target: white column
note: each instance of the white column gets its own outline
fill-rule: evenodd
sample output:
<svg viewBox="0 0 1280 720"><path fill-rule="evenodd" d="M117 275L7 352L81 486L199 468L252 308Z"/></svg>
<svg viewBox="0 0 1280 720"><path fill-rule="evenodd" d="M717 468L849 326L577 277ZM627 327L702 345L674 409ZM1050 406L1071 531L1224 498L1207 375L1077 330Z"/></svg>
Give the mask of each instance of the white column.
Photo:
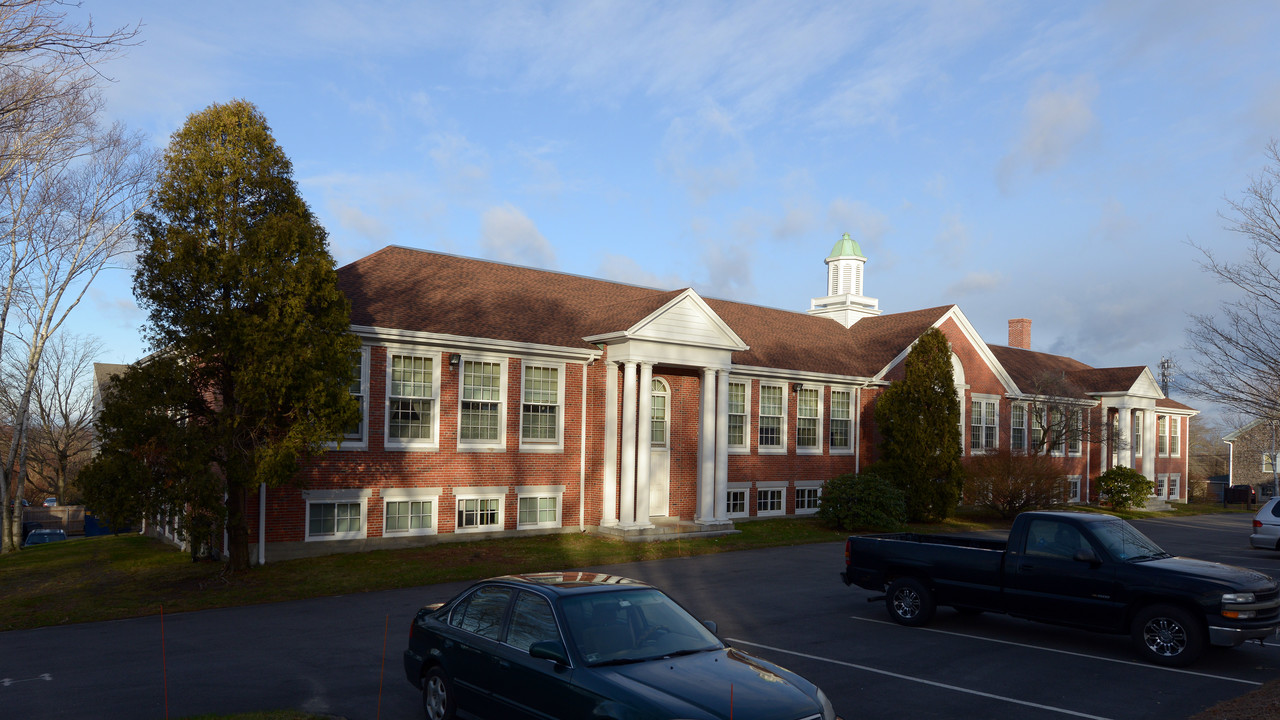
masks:
<svg viewBox="0 0 1280 720"><path fill-rule="evenodd" d="M1156 428L1156 412L1154 408L1143 412L1143 426L1142 430L1143 436L1143 474L1146 478L1154 483L1156 479L1156 461L1157 457L1156 446L1157 439Z"/></svg>
<svg viewBox="0 0 1280 720"><path fill-rule="evenodd" d="M1131 468L1134 464L1132 436L1132 409L1121 406L1118 410L1118 464Z"/></svg>
<svg viewBox="0 0 1280 720"><path fill-rule="evenodd" d="M638 424L636 447L635 524L644 527L650 526L650 483L652 436L652 363L645 362L640 364Z"/></svg>
<svg viewBox="0 0 1280 720"><path fill-rule="evenodd" d="M716 412L715 425L715 494L714 503L716 520L727 522L728 457L728 415L729 369L718 370L717 379Z"/></svg>
<svg viewBox="0 0 1280 720"><path fill-rule="evenodd" d="M716 371L710 368L704 368L702 372L701 397L699 420L699 461L697 481L697 512L695 520L701 522L714 520L715 476L715 420L715 393Z"/></svg>
<svg viewBox="0 0 1280 720"><path fill-rule="evenodd" d="M621 468L620 506L619 524L624 527L629 527L635 524L636 479L636 367L634 362L628 361L624 363Z"/></svg>
<svg viewBox="0 0 1280 720"><path fill-rule="evenodd" d="M617 469L618 455L618 412L617 408L618 392L618 369L616 363L609 362L606 369L605 415L603 469L602 526L613 526L618 524L618 501L617 497L618 485Z"/></svg>

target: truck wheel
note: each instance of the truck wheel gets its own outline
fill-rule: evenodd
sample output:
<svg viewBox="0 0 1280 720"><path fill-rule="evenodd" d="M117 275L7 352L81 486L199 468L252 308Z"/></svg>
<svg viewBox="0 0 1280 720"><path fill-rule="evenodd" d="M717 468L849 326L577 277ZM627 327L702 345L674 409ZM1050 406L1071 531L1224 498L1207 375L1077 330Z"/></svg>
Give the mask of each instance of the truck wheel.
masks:
<svg viewBox="0 0 1280 720"><path fill-rule="evenodd" d="M886 608L893 619L900 624L913 627L926 625L932 618L936 610L931 590L919 579L912 577L900 577L890 583L886 597Z"/></svg>
<svg viewBox="0 0 1280 720"><path fill-rule="evenodd" d="M1172 605L1153 605L1140 611L1133 620L1131 635L1135 648L1143 659L1156 664L1173 667L1185 667L1194 662L1203 652L1206 646L1205 632L1196 618L1186 610Z"/></svg>

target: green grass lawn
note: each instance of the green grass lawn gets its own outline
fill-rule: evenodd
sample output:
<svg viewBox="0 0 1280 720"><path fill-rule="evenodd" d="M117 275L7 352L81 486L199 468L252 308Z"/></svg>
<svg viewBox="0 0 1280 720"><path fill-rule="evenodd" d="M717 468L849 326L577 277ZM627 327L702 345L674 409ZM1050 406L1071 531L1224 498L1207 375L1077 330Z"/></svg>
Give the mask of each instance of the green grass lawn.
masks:
<svg viewBox="0 0 1280 720"><path fill-rule="evenodd" d="M161 612L177 612L408 587L522 572L547 571L778 546L843 540L847 533L824 526L815 518L780 518L737 523L738 534L714 538L635 543L575 533L463 542L435 543L418 548L335 555L269 563L242 573L227 573L220 562L192 562L188 555L151 538L133 535L86 538L40 546L0 556L0 631L151 615ZM911 527L917 532L950 532L1008 527L1008 523L986 513L963 510L948 522ZM1214 512L1214 506L1179 506L1168 514ZM1126 516L1151 516L1137 512Z"/></svg>

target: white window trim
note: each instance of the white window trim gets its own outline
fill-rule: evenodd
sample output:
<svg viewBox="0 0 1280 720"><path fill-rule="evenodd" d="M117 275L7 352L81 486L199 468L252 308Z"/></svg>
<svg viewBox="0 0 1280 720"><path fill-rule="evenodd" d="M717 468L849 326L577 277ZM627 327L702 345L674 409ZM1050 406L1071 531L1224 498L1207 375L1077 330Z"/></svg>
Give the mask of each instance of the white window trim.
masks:
<svg viewBox="0 0 1280 720"><path fill-rule="evenodd" d="M370 382L370 346L362 344L360 349L361 361L360 366L362 395L361 402L361 433L358 437L354 435L344 435L340 442L326 444L330 449L345 450L364 450L368 448L369 432Z"/></svg>
<svg viewBox="0 0 1280 720"><path fill-rule="evenodd" d="M440 512L440 506L439 497L442 492L440 488L386 488L379 493L383 504L383 528L382 532L384 537L398 537L428 535L437 535ZM400 501L430 501L432 505L432 520L430 528L409 529L401 531L388 531L386 524L386 503Z"/></svg>
<svg viewBox="0 0 1280 720"><path fill-rule="evenodd" d="M751 509L750 503L752 482L729 482L727 492L743 492L743 512L727 512L727 516L731 518L749 517ZM727 496L726 498L726 508L728 507Z"/></svg>
<svg viewBox="0 0 1280 720"><path fill-rule="evenodd" d="M778 387L781 391L782 403L779 434L780 446L765 446L759 443L758 429L760 424L758 419L756 441L759 454L784 455L788 452L789 431L787 419L788 415L788 391L790 383L761 381L760 385L761 389L760 395L763 399L763 387ZM760 416L760 411L757 406L757 417L772 417L774 416Z"/></svg>
<svg viewBox="0 0 1280 720"><path fill-rule="evenodd" d="M506 450L506 435L508 420L507 410L508 404L508 370L509 358L500 356L471 353L462 353L457 369L450 369L456 374L457 394L457 402L455 420L455 429L457 436L457 451L462 452L490 452ZM499 431L497 439L492 441L463 440L461 436L462 405L465 401L463 397L463 378L465 363L470 362L499 363L500 383L500 397L498 401Z"/></svg>
<svg viewBox="0 0 1280 720"><path fill-rule="evenodd" d="M1154 489L1153 488L1154 496L1158 499L1165 499L1167 493L1168 473L1159 473L1156 477L1156 481Z"/></svg>
<svg viewBox="0 0 1280 720"><path fill-rule="evenodd" d="M1166 500L1180 500L1182 491L1181 473L1169 473L1168 478L1168 484L1174 486L1175 493L1171 494L1168 493L1168 486L1166 490Z"/></svg>
<svg viewBox="0 0 1280 720"><path fill-rule="evenodd" d="M750 379L730 376L729 383L745 385L744 394L743 431L743 443L739 445L727 444L729 454L750 454L753 435L751 417L752 383ZM727 411L727 397L726 399L726 413Z"/></svg>
<svg viewBox="0 0 1280 720"><path fill-rule="evenodd" d="M1181 427L1181 416L1171 415L1167 415L1168 421L1167 429L1169 433L1169 444L1170 450L1169 457L1181 457L1183 445ZM1178 439L1177 453L1172 451L1172 444L1175 437ZM1174 431L1175 426L1178 429L1176 435Z"/></svg>
<svg viewBox="0 0 1280 720"><path fill-rule="evenodd" d="M817 413L815 431L816 447L800 447L798 433L800 425L800 417L797 415L796 432L796 455L823 455L826 438L824 436L824 386L818 385L800 384L796 394L796 400L797 414L799 410L799 393L808 390L817 392Z"/></svg>
<svg viewBox="0 0 1280 720"><path fill-rule="evenodd" d="M970 393L970 411L966 448L969 455L980 455L993 453L999 451L1000 439L1000 403L1001 397L997 395L977 393ZM984 423L981 427L984 433L983 446L975 451L972 447L972 405L979 403L991 403L994 407L994 423L986 423L986 417L985 408L983 416ZM990 446L985 445L985 431L987 427L994 427L994 444Z"/></svg>
<svg viewBox="0 0 1280 720"><path fill-rule="evenodd" d="M367 537L368 517L368 500L372 493L371 489L343 489L341 490L325 490L303 491L302 496L306 506L304 521L304 542L320 542L340 540L363 539ZM312 536L310 532L310 517L313 504L338 504L360 503L360 530L353 532L337 533L330 535Z"/></svg>
<svg viewBox="0 0 1280 720"><path fill-rule="evenodd" d="M854 446L856 434L855 429L855 419L856 415L855 402L857 395L852 387L834 386L830 388L832 394L838 392L847 393L849 397L849 440L849 446L837 446L831 443L830 423L836 420L830 411L829 415L826 440L829 446L829 452L833 455L854 455ZM834 399L831 403L834 407Z"/></svg>
<svg viewBox="0 0 1280 720"><path fill-rule="evenodd" d="M527 453L563 453L564 443L565 407L566 367L564 363L548 362L537 360L521 360L519 384L519 407L520 405L518 436L520 440L519 451ZM556 437L554 441L544 440L526 440L523 433L523 423L524 387L525 371L529 368L544 368L557 370Z"/></svg>
<svg viewBox="0 0 1280 720"><path fill-rule="evenodd" d="M1029 405L1024 402L1016 402L1011 404L1010 413L1010 442L1011 452L1019 452L1025 454L1030 451L1031 443L1030 424L1031 426L1031 415ZM1022 413L1022 448L1016 447L1014 443L1014 432L1015 428L1013 424L1017 409L1021 409Z"/></svg>
<svg viewBox="0 0 1280 720"><path fill-rule="evenodd" d="M1132 446L1133 454L1134 459L1143 457L1143 434L1144 430L1143 425L1145 421L1145 412L1139 409L1131 414L1130 442Z"/></svg>
<svg viewBox="0 0 1280 720"><path fill-rule="evenodd" d="M448 366L440 364L444 356L438 351L428 351L410 346L387 345L386 349L384 396L384 414L383 433L385 449L400 451L423 451L438 450L439 446L441 409L440 396L441 377ZM431 399L433 403L432 440L414 439L393 439L390 434L390 423L392 395L392 357L401 356L426 358L432 360L432 376Z"/></svg>
<svg viewBox="0 0 1280 720"><path fill-rule="evenodd" d="M1079 408L1073 408L1068 410L1067 428L1068 434L1065 445L1066 449L1066 455L1069 457L1082 457L1084 452L1084 418L1086 410ZM1073 429L1071 426L1073 416L1075 421L1074 428L1076 434L1078 446L1074 451L1071 446L1071 432Z"/></svg>
<svg viewBox="0 0 1280 720"><path fill-rule="evenodd" d="M754 507L748 509L754 509L757 517L761 517L782 516L786 514L787 496L788 483L784 481L756 482L756 503ZM778 491L781 501L779 510L760 511L759 507L760 497L762 491Z"/></svg>
<svg viewBox="0 0 1280 720"><path fill-rule="evenodd" d="M452 509L455 533L477 533L501 531L505 529L505 501L509 489L505 487L463 487L454 489L454 505ZM487 499L498 499L497 523L490 525L485 525L469 528L460 527L457 523L458 504L466 500L484 500Z"/></svg>
<svg viewBox="0 0 1280 720"><path fill-rule="evenodd" d="M562 523L564 485L546 486L520 486L516 488L517 498L516 511L517 529L560 528ZM519 504L521 500L527 498L554 498L556 502L556 517L554 521L547 522L523 523L519 522Z"/></svg>
<svg viewBox="0 0 1280 720"><path fill-rule="evenodd" d="M662 395L665 399L665 417L663 421L665 428L664 437L662 441L651 440L651 449L662 452L669 451L671 444L671 438L673 425L672 418L672 392L670 383L664 378L652 377L649 391L651 400L654 395ZM650 401L650 417L648 421L652 424L653 419L652 415L655 405ZM653 390L651 386L655 383L661 384L664 389L660 391ZM654 437L651 430L650 437Z"/></svg>
<svg viewBox="0 0 1280 720"><path fill-rule="evenodd" d="M1081 502L1081 495L1083 484L1083 478L1079 475L1068 475L1067 479L1069 483L1074 483L1075 488L1074 492L1069 492L1067 499L1069 503L1077 503Z"/></svg>
<svg viewBox="0 0 1280 720"><path fill-rule="evenodd" d="M824 483L820 481L796 481L794 485L796 491L803 489L817 489L818 493L819 502L821 501L822 491ZM807 515L816 514L820 508L800 508L798 502L798 492L796 492L795 515Z"/></svg>

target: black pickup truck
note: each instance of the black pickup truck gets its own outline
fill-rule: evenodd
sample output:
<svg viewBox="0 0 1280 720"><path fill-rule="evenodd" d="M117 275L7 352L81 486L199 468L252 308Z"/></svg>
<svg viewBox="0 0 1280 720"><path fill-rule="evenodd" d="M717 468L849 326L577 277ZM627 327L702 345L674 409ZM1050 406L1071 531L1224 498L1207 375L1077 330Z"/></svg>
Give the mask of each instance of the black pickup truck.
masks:
<svg viewBox="0 0 1280 720"><path fill-rule="evenodd" d="M1006 541L960 536L938 536L907 533L853 536L846 541L844 583L884 593L885 607L896 622L913 627L929 623L937 606L951 606L962 612L999 612L1022 618L1131 636L1137 653L1153 663L1182 667L1194 662L1208 645L1232 646L1272 636L1280 625L1280 590L1274 578L1248 569L1169 555L1130 524L1110 516L1078 512L1026 512L1016 518Z"/></svg>

